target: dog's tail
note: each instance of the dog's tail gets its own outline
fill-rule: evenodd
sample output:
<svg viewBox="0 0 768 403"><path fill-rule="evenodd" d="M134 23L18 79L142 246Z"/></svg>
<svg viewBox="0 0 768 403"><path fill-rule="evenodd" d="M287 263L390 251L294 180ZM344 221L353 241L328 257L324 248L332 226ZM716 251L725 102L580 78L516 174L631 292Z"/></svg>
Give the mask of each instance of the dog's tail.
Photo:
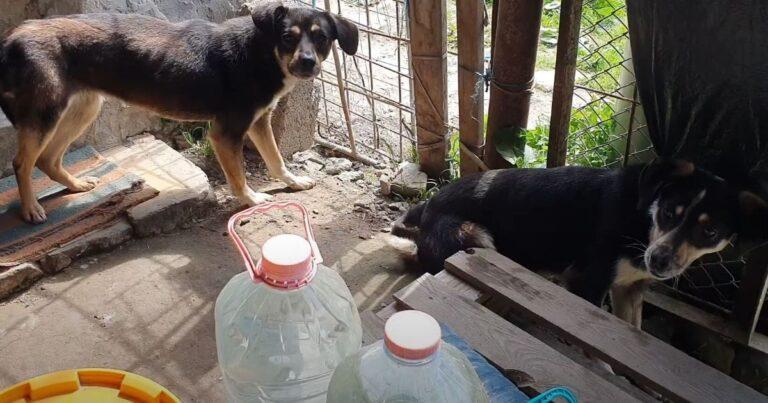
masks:
<svg viewBox="0 0 768 403"><path fill-rule="evenodd" d="M423 202L414 206L394 223L391 232L391 236L387 238L388 243L405 257L411 259L415 259L417 254L417 248L416 241L420 232L419 226L421 222L421 218L427 202Z"/></svg>
<svg viewBox="0 0 768 403"><path fill-rule="evenodd" d="M470 248L486 248L495 249L495 243L492 233L484 226L455 215L447 214L432 214L426 219L430 221L426 225L423 217L426 204L422 203L410 209L406 214L393 224L391 235L388 240L389 244L396 249L406 258L416 261L421 269L434 274L442 270L445 260L459 251Z"/></svg>
<svg viewBox="0 0 768 403"><path fill-rule="evenodd" d="M411 240L415 240L419 233L419 226L421 222L421 219L426 203L422 202L415 206L414 206L405 214L393 224L392 233L394 236Z"/></svg>

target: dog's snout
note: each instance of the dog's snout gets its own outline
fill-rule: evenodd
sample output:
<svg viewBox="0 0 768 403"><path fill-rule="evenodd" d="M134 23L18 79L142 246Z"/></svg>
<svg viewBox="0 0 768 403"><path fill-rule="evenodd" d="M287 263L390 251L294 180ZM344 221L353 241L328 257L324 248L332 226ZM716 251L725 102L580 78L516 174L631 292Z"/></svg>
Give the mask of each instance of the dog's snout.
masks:
<svg viewBox="0 0 768 403"><path fill-rule="evenodd" d="M674 258L674 252L672 248L668 245L658 245L651 253L649 258L650 262L650 267L651 271L665 271L672 262Z"/></svg>
<svg viewBox="0 0 768 403"><path fill-rule="evenodd" d="M314 56L311 52L302 52L299 56L299 60L298 60L302 68L308 70L314 68L316 63L316 60Z"/></svg>

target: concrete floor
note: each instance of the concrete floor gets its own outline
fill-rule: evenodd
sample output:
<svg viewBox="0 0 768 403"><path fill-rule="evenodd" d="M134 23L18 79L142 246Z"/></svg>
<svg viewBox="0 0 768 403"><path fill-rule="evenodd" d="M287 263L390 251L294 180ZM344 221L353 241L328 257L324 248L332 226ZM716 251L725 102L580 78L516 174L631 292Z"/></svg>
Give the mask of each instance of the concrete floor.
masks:
<svg viewBox="0 0 768 403"><path fill-rule="evenodd" d="M77 261L66 271L38 282L28 291L0 304L0 388L43 373L70 368L103 367L127 370L150 378L169 388L185 402L224 402L223 386L217 364L213 313L215 300L221 288L234 275L244 268L228 237L224 236L226 215L221 214L175 234L133 241L112 252ZM416 274L406 268L393 250L383 240L382 223L352 210L355 200L371 197L369 190L327 183L313 190L289 195L278 195L279 199L300 199L313 213L316 235L327 265L341 272L351 290L360 310L376 308L390 301L392 293L412 281Z"/></svg>

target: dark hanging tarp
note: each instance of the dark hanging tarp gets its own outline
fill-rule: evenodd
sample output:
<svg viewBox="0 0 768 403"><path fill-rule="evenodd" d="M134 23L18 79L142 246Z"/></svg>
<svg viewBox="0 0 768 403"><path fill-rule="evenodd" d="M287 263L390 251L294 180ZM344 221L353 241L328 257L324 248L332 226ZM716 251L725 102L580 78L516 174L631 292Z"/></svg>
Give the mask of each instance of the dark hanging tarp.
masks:
<svg viewBox="0 0 768 403"><path fill-rule="evenodd" d="M650 136L658 154L687 158L731 179L743 178L747 175L762 182L768 179L768 0L627 0L630 39L640 98L644 108Z"/></svg>

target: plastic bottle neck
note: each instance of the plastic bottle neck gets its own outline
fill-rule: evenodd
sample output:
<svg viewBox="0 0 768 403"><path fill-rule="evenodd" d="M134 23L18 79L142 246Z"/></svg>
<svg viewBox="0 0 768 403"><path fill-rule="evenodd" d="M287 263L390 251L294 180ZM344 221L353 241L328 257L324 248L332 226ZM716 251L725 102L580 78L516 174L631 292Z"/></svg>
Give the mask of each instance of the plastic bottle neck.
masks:
<svg viewBox="0 0 768 403"><path fill-rule="evenodd" d="M401 365L414 366L418 366L425 365L433 361L437 357L440 352L440 348L430 355L424 358L418 359L408 359L400 357L396 355L388 348L386 343L383 343L383 349L386 356Z"/></svg>

